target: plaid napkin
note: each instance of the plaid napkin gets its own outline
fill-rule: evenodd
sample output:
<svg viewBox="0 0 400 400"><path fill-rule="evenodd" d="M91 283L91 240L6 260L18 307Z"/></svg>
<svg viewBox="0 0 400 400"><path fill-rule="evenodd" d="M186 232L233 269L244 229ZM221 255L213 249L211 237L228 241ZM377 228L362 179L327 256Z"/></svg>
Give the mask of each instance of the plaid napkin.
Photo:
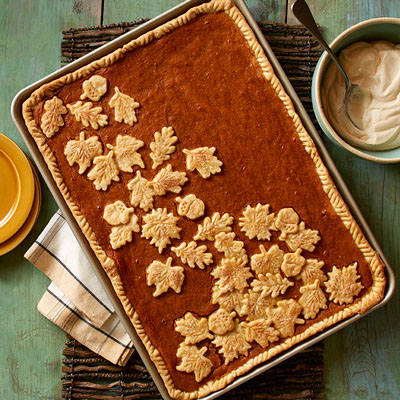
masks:
<svg viewBox="0 0 400 400"><path fill-rule="evenodd" d="M42 233L26 253L24 257L49 277L52 281L38 304L38 310L47 318L91 350L113 363L121 366L125 365L133 351L133 344L117 316L98 279L60 211L58 211L52 218Z"/></svg>

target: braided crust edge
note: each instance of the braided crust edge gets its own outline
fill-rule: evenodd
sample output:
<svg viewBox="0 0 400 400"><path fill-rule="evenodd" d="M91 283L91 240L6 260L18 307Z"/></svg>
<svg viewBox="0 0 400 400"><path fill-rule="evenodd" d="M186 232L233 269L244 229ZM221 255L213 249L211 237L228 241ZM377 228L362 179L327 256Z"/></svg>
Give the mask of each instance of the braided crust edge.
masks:
<svg viewBox="0 0 400 400"><path fill-rule="evenodd" d="M112 285L136 331L157 368L171 397L186 400L199 398L225 387L237 377L244 374L256 366L330 326L357 313L363 313L383 298L386 281L384 271L384 265L377 254L369 244L339 193L319 155L315 145L303 126L299 117L296 113L291 100L284 90L255 35L238 9L228 0L212 0L211 2L195 7L178 17L130 42L112 53L54 81L50 82L35 90L23 105L23 115L27 127L35 141L59 189L95 254L110 278ZM124 56L126 52L145 45L194 19L198 14L225 12L237 26L246 40L262 71L265 78L272 86L292 119L300 139L306 151L313 160L323 188L336 212L350 233L369 266L374 283L363 296L350 305L325 319L314 324L301 333L288 339L250 359L242 365L219 378L208 382L195 391L185 392L176 388L165 362L160 353L152 344L144 329L138 316L128 298L114 261L108 257L99 244L91 227L75 203L66 186L56 160L33 116L34 109L43 98L48 97L60 88L81 78L85 78L98 69L111 65Z"/></svg>

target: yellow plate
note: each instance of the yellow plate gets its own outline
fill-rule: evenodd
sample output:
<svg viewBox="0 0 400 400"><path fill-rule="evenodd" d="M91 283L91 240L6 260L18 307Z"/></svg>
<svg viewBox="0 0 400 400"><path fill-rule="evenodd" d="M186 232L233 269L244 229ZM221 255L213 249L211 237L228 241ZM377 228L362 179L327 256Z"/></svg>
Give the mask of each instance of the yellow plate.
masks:
<svg viewBox="0 0 400 400"><path fill-rule="evenodd" d="M20 229L10 238L4 242L0 244L0 256L5 254L9 252L19 245L26 237L29 233L34 225L39 215L42 201L41 190L40 182L36 172L32 165L32 169L34 177L34 185L35 189L33 202L30 213Z"/></svg>
<svg viewBox="0 0 400 400"><path fill-rule="evenodd" d="M0 236L0 243L4 242L17 232L21 227L29 215L33 203L35 186L32 170L28 159L23 152L13 141L3 134L0 134Z"/></svg>

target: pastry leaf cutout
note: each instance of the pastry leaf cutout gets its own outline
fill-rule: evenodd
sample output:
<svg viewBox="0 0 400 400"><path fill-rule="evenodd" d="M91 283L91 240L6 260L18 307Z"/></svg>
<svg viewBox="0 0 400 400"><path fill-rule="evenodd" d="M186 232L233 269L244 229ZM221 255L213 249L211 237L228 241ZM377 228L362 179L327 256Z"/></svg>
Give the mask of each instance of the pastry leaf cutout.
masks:
<svg viewBox="0 0 400 400"><path fill-rule="evenodd" d="M168 191L175 193L181 193L182 187L188 180L185 172L173 171L172 167L169 163L168 165L160 170L149 184L149 188L150 186L156 195L160 196L164 195Z"/></svg>
<svg viewBox="0 0 400 400"><path fill-rule="evenodd" d="M135 207L139 206L141 208L145 211L147 211L153 208L153 204L154 192L152 188L148 185L149 181L141 176L141 171L136 171L136 177L128 182L127 187L131 192L130 203Z"/></svg>
<svg viewBox="0 0 400 400"><path fill-rule="evenodd" d="M123 122L133 127L134 122L137 122L137 119L135 109L141 105L131 97L121 92L118 87L115 87L115 93L109 102L109 106L114 109L115 119L118 122Z"/></svg>
<svg viewBox="0 0 400 400"><path fill-rule="evenodd" d="M261 292L261 296L265 297L266 296L270 296L274 298L281 294L284 294L288 288L294 285L294 283L290 281L286 278L284 278L279 274L272 275L268 273L265 275L259 274L258 277L251 282L251 286L253 287L254 292Z"/></svg>
<svg viewBox="0 0 400 400"><path fill-rule="evenodd" d="M104 110L100 106L94 107L92 102L88 102L82 103L82 101L77 101L76 103L67 105L68 108L78 122L80 121L85 127L91 127L96 130L108 124L108 119L107 115L100 113Z"/></svg>
<svg viewBox="0 0 400 400"><path fill-rule="evenodd" d="M181 293L181 289L184 279L184 268L179 266L172 266L172 257L169 257L165 264L158 260L153 261L146 269L146 273L147 285L150 286L155 285L156 287L155 291L153 292L153 296L156 297L166 292L171 288L177 293Z"/></svg>
<svg viewBox="0 0 400 400"><path fill-rule="evenodd" d="M131 214L130 218L127 224L117 225L119 226L113 226L111 231L110 238L110 242L113 249L115 250L123 246L127 243L133 241L133 232L140 232L140 227L138 224L138 218L135 214Z"/></svg>
<svg viewBox="0 0 400 400"><path fill-rule="evenodd" d="M266 348L269 344L278 340L279 338L279 332L271 326L272 321L263 319L260 319L249 322L242 322L241 324L245 330L245 337L248 342L257 342L262 348Z"/></svg>
<svg viewBox="0 0 400 400"><path fill-rule="evenodd" d="M102 147L101 142L98 141L98 136L92 136L85 140L85 133L86 132L82 131L78 140L72 140L68 141L66 145L64 150L64 154L70 166L73 166L75 163L79 165L79 169L78 173L82 175L91 164L92 160L97 156L102 155Z"/></svg>
<svg viewBox="0 0 400 400"><path fill-rule="evenodd" d="M64 125L64 121L62 115L67 113L67 110L63 104L62 100L55 95L52 99L48 100L44 103L44 112L41 118L41 128L46 137L50 138L58 131L60 127Z"/></svg>
<svg viewBox="0 0 400 400"><path fill-rule="evenodd" d="M207 318L203 318L197 319L192 313L188 312L181 318L176 321L175 330L185 337L185 344L194 344L206 339L212 339L213 335L209 331Z"/></svg>
<svg viewBox="0 0 400 400"><path fill-rule="evenodd" d="M200 175L204 178L209 178L213 174L221 172L221 168L220 168L223 164L217 157L213 155L215 151L215 147L202 147L191 150L185 149L184 148L183 152L186 156L186 169L190 171L194 171L196 169Z"/></svg>
<svg viewBox="0 0 400 400"><path fill-rule="evenodd" d="M327 301L325 296L323 292L320 287L320 283L318 279L312 284L300 287L300 292L302 295L298 301L303 308L303 314L305 319L311 319L315 318L321 309L327 309Z"/></svg>
<svg viewBox="0 0 400 400"><path fill-rule="evenodd" d="M261 205L259 202L255 207L247 206L243 213L243 216L239 218L239 225L242 231L251 239L255 238L255 237L259 240L270 240L271 235L270 231L272 230L276 231L277 229L274 224L275 219L275 215L273 213L269 213L269 204Z"/></svg>
<svg viewBox="0 0 400 400"><path fill-rule="evenodd" d="M172 127L163 127L160 134L158 131L154 133L154 142L151 142L150 145L151 152L150 153L150 158L153 160L152 169L155 169L165 161L170 160L170 155L177 149L174 145L178 140Z"/></svg>
<svg viewBox="0 0 400 400"><path fill-rule="evenodd" d="M87 176L89 180L92 180L97 190L101 190L105 191L111 183L113 181L119 181L119 170L117 165L113 157L113 151L110 151L107 155L103 155L95 157L93 161L94 166L92 168L89 172Z"/></svg>
<svg viewBox="0 0 400 400"><path fill-rule="evenodd" d="M195 236L194 235L194 240L210 240L210 241L214 240L216 235L222 232L229 232L233 229L229 226L233 224L233 218L227 212L221 216L219 212L215 212L210 219L210 217L207 217L204 219L202 224L198 225L198 230Z"/></svg>
<svg viewBox="0 0 400 400"><path fill-rule="evenodd" d="M180 258L183 263L188 264L192 268L198 267L203 270L207 264L208 265L213 262L211 253L207 253L207 248L205 245L197 246L196 241L192 241L187 244L183 242L177 247L172 247L171 250Z"/></svg>
<svg viewBox="0 0 400 400"><path fill-rule="evenodd" d="M200 382L211 372L213 364L208 358L203 355L208 351L206 345L199 350L196 345L188 345L184 342L180 344L177 353L177 357L182 359L180 364L175 368L179 371L190 373L194 373L196 382Z"/></svg>
<svg viewBox="0 0 400 400"><path fill-rule="evenodd" d="M140 148L144 146L144 142L133 137L128 135L118 135L116 141L116 145L106 144L109 149L114 151L115 159L119 169L125 172L133 172L132 165L138 165L144 169L144 163L140 154L136 152Z"/></svg>
<svg viewBox="0 0 400 400"><path fill-rule="evenodd" d="M270 273L274 275L280 272L281 267L284 257L284 252L276 245L271 246L267 252L265 248L262 244L258 247L260 248L260 253L254 254L251 258L251 269L256 272L256 274L264 274Z"/></svg>
<svg viewBox="0 0 400 400"><path fill-rule="evenodd" d="M234 240L235 236L234 232L225 233L227 232L221 232L215 236L215 240L214 245L219 252L223 252L226 258L234 257L242 260L246 262L248 261L248 257L244 248L244 243L241 241Z"/></svg>

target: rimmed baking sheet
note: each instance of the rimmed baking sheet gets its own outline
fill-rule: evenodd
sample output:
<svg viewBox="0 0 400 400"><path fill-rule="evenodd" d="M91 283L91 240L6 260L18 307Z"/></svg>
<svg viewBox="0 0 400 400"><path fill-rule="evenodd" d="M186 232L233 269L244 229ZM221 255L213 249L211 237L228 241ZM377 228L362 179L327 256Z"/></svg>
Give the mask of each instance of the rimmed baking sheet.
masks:
<svg viewBox="0 0 400 400"><path fill-rule="evenodd" d="M207 1L203 0L188 0L101 47L96 50L23 89L16 95L12 103L11 112L14 122L19 130L23 139L29 150L34 161L87 257L90 261L123 324L131 338L146 367L149 371L164 400L171 399L159 374L125 312L106 274L89 245L53 179L32 137L26 128L22 115L22 103L30 96L32 92L43 84L58 78L111 52L130 41L185 12L189 9ZM323 160L341 194L371 245L378 253L386 266L387 285L385 291L385 295L381 302L374 306L363 315L357 314L294 346L289 350L277 356L240 377L220 391L213 393L203 398L209 400L214 399L299 352L339 330L385 304L393 294L395 283L394 275L384 256L382 251L334 164L308 115L262 33L243 0L232 0L244 16L257 37L283 86L290 97L306 129L314 141Z"/></svg>

